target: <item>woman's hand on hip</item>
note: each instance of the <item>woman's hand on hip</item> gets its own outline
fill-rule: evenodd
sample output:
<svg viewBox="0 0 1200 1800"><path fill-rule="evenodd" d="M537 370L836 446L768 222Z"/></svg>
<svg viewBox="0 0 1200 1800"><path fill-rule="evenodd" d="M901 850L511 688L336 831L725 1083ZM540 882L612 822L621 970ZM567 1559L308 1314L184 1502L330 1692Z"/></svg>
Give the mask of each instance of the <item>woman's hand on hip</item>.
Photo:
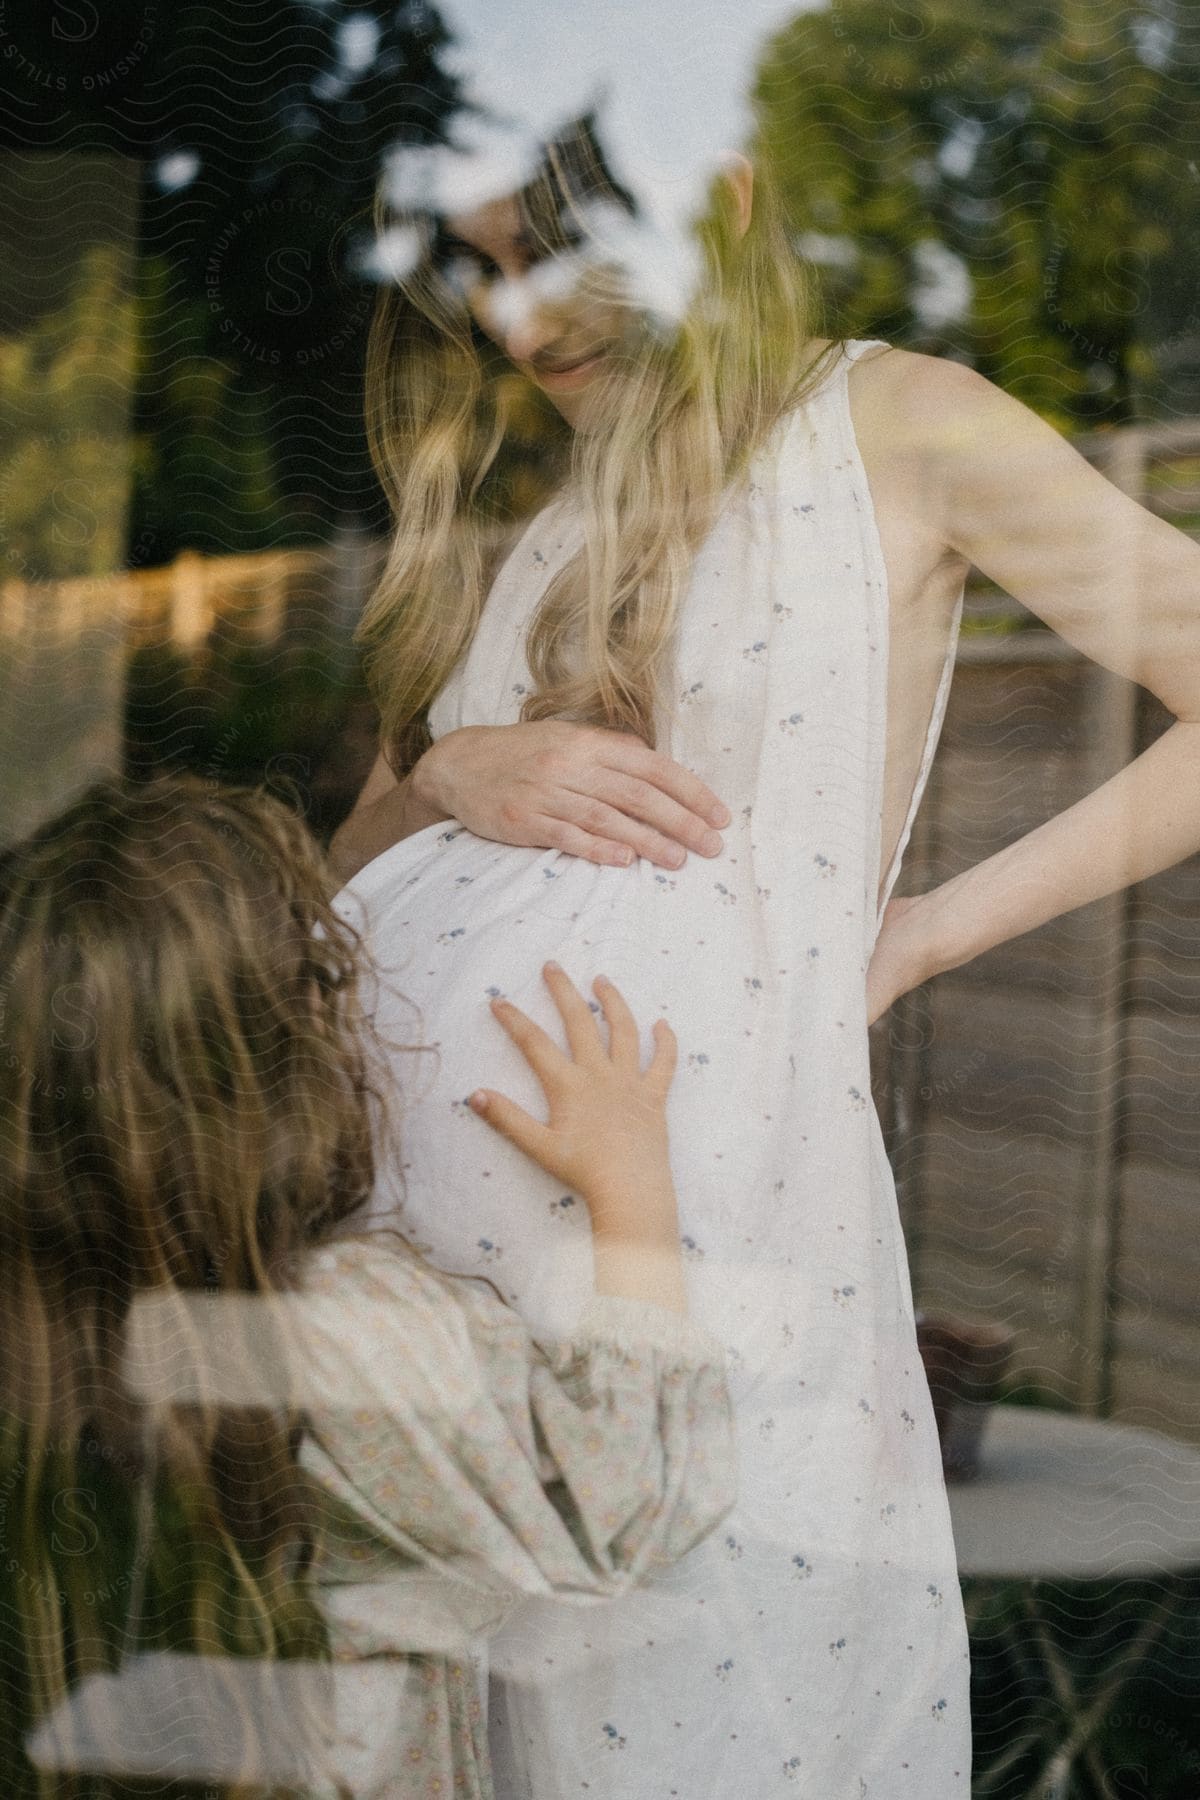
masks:
<svg viewBox="0 0 1200 1800"><path fill-rule="evenodd" d="M555 719L502 726L465 727L442 736L421 758L412 771L414 793L427 805L458 821L479 836L503 843L560 850L599 864L630 864L638 855L661 867L680 867L689 850L712 857L723 848L717 829L730 823L729 810L699 778L630 733Z"/></svg>
<svg viewBox="0 0 1200 1800"><path fill-rule="evenodd" d="M943 954L939 948L938 923L938 889L928 894L890 899L883 915L866 976L868 1027L885 1014L897 999L945 969L956 966L959 959Z"/></svg>

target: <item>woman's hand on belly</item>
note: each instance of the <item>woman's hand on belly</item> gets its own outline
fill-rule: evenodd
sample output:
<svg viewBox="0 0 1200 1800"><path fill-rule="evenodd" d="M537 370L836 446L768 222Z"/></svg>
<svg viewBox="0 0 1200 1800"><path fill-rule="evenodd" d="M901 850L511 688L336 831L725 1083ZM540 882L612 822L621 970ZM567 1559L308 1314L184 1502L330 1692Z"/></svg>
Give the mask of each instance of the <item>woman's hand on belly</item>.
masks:
<svg viewBox="0 0 1200 1800"><path fill-rule="evenodd" d="M660 867L679 868L689 849L708 857L719 855L723 844L716 828L730 824L729 810L697 776L627 732L547 719L504 726L470 726L444 734L420 759L411 773L414 796L432 812L454 818L478 837L514 845L559 850L595 863L625 865L641 855Z"/></svg>

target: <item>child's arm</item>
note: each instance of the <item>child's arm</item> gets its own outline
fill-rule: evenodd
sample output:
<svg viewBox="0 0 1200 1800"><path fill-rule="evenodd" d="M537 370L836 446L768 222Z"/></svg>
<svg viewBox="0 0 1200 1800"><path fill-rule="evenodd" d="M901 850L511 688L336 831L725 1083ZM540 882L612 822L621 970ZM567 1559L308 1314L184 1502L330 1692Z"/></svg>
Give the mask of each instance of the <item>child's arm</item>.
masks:
<svg viewBox="0 0 1200 1800"><path fill-rule="evenodd" d="M542 1345L484 1281L443 1276L388 1240L364 1237L339 1241L312 1254L301 1292L208 1294L163 1288L139 1296L127 1323L123 1376L131 1391L149 1403L303 1407L309 1423L300 1458L334 1501L317 1571L324 1584L364 1589L340 1615L358 1644L370 1643L370 1619L382 1607L386 1648L433 1652L494 1626L519 1596L562 1594L583 1598L618 1594L658 1564L678 1558L717 1524L733 1503L734 1459L730 1407L720 1346L683 1317L656 1304L608 1295L591 1302L569 1339ZM394 1581L408 1582L407 1599L385 1600Z"/></svg>
<svg viewBox="0 0 1200 1800"><path fill-rule="evenodd" d="M591 1217L597 1294L654 1302L679 1313L686 1311L676 1199L670 1167L665 1105L676 1062L675 1036L663 1019L653 1027L657 1046L647 1071L641 1072L639 1031L628 1006L612 982L601 976L593 983L609 1029L607 1047L586 1001L557 964L548 963L542 972L564 1023L570 1054L565 1054L529 1017L505 1000L492 1001L492 1010L533 1069L547 1097L549 1119L544 1125L505 1097L483 1089L470 1098L476 1111L532 1159L584 1199Z"/></svg>
<svg viewBox="0 0 1200 1800"><path fill-rule="evenodd" d="M492 1009L540 1078L550 1114L544 1125L501 1095L481 1091L472 1101L483 1117L587 1202L595 1230L597 1292L568 1341L539 1344L486 1284L440 1276L415 1262L361 1249L358 1278L376 1284L379 1317L367 1321L361 1294L344 1306L345 1332L363 1331L363 1349L381 1360L375 1387L383 1399L375 1428L362 1408L356 1424L334 1417L315 1429L334 1459L356 1486L393 1532L417 1531L423 1554L524 1594L606 1595L622 1591L656 1564L678 1559L725 1515L735 1498L732 1426L720 1345L687 1321L664 1107L675 1066L675 1038L663 1020L656 1024L654 1056L642 1073L637 1025L618 991L602 977L595 984L607 1025L607 1043L583 996L555 964L543 971L565 1028L567 1053L517 1008L498 1000Z"/></svg>
<svg viewBox="0 0 1200 1800"><path fill-rule="evenodd" d="M392 1250L353 1239L322 1253L308 1283L321 1350L314 1363L322 1389L310 1396L311 1437L303 1461L363 1527L333 1544L339 1580L387 1578L386 1547L503 1601L524 1595L606 1597L625 1591L655 1567L679 1558L716 1525L734 1502L734 1461L730 1410L720 1347L688 1321L655 1304L604 1296L592 1304L569 1340L538 1345L515 1313L480 1282L444 1276Z"/></svg>

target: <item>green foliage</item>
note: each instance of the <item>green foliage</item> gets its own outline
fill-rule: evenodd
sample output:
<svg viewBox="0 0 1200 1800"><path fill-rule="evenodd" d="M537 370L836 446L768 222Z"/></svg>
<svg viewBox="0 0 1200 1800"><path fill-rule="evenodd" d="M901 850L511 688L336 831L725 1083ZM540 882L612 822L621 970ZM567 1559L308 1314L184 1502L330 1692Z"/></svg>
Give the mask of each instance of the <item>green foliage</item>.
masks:
<svg viewBox="0 0 1200 1800"><path fill-rule="evenodd" d="M285 652L280 646L225 642L215 636L200 658L166 645L146 646L132 653L127 668L125 710L126 765L132 775L143 779L165 768L187 768L216 783L261 783L299 807L318 836L326 838L346 811L366 771L374 719L358 664L335 670L326 651L314 646ZM366 736L365 754L355 755L355 736Z"/></svg>
<svg viewBox="0 0 1200 1800"><path fill-rule="evenodd" d="M759 151L782 169L799 234L835 240L814 252L828 259L827 286L850 335L877 335L969 362L1063 429L1200 406L1200 348L1193 280L1200 240L1200 187L1194 155L1200 136L1200 74L1194 53L1164 13L1157 35L1147 35L1153 19L1116 0L1054 8L1019 0L1000 11L977 1L900 6L887 0L833 0L828 9L802 14L777 35L760 69L758 91L766 120ZM930 309L922 272L932 254L957 260L970 283L967 304L958 316ZM1181 383L1180 356L1192 356Z"/></svg>
<svg viewBox="0 0 1200 1800"><path fill-rule="evenodd" d="M0 574L31 583L109 573L123 561L129 475L129 448L124 405L134 374L134 305L128 294L123 258L115 247L98 244L81 257L60 305L41 316L25 335L0 340L0 388L5 401L0 420Z"/></svg>
<svg viewBox="0 0 1200 1800"><path fill-rule="evenodd" d="M1052 1750L1064 1740L1077 1712L1065 1709L1047 1668L1047 1641L1084 1709L1151 1614L1166 1607L1164 1626L1128 1682L1118 1684L1091 1737L1090 1749L1105 1771L1106 1793L1116 1800L1194 1800L1200 1768L1200 1738L1195 1725L1194 1697L1200 1673L1200 1577L1193 1572L1165 1580L1146 1578L1085 1582L1039 1581L1035 1600L1046 1639L1038 1642L1025 1606L1031 1591L1028 1583L966 1580L963 1589L971 1625L974 1785L992 1800L1028 1800L1049 1792L1040 1779ZM1080 1755L1060 1800L1091 1800L1099 1793ZM1007 1771L997 1780L991 1772L1003 1759Z"/></svg>
<svg viewBox="0 0 1200 1800"><path fill-rule="evenodd" d="M797 16L765 47L756 82L765 122L758 153L777 163L802 251L820 263L841 329L968 361L1065 430L1200 408L1200 315L1193 274L1200 261L1200 63L1189 16L1175 7L1145 12L1123 0L988 6L985 0L837 0ZM387 528L361 429L361 370L373 288L354 273L354 252L366 242L371 193L389 144L439 140L463 102L445 55L451 39L432 6L371 0L352 7L287 0L252 18L236 0L205 0L121 61L132 15L113 8L89 54L130 72L115 85L87 84L48 22L30 66L62 67L61 89L29 82L20 118L26 143L120 150L145 164L135 308L141 346L130 539L134 565L162 563L187 546L218 554L318 541L347 512ZM70 403L73 362L105 327L93 306L82 319L66 305L57 316L51 407ZM367 65L340 72L337 31L353 16L376 34ZM12 340L0 348L5 373L27 382L36 347ZM197 171L179 187L163 174L163 157L194 156ZM119 336L123 302L116 296L110 332ZM946 283L963 286L959 313Z"/></svg>

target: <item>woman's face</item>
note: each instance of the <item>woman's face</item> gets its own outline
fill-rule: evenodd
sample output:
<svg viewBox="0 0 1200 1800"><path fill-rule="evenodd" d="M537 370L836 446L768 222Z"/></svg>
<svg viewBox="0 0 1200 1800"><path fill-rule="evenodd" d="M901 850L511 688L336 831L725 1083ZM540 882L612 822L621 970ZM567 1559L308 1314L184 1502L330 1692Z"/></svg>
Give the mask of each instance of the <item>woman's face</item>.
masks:
<svg viewBox="0 0 1200 1800"><path fill-rule="evenodd" d="M550 255L529 230L515 194L442 219L440 231L443 252L476 323L548 397L572 427L603 427L605 412L588 404L600 388L612 395L612 377L636 355L648 321L637 306L613 291L612 270L600 281L581 281L594 246L564 218L555 229L562 248ZM724 152L723 173L736 198L738 233L744 233L750 223L754 167L741 152Z"/></svg>
<svg viewBox="0 0 1200 1800"><path fill-rule="evenodd" d="M612 373L620 346L628 345L633 317L627 308L583 294L571 266L572 247L559 257L547 257L526 229L515 195L445 219L442 234L451 260L459 263L458 276L469 310L480 327L545 394L573 427L586 422L588 395L600 377Z"/></svg>

